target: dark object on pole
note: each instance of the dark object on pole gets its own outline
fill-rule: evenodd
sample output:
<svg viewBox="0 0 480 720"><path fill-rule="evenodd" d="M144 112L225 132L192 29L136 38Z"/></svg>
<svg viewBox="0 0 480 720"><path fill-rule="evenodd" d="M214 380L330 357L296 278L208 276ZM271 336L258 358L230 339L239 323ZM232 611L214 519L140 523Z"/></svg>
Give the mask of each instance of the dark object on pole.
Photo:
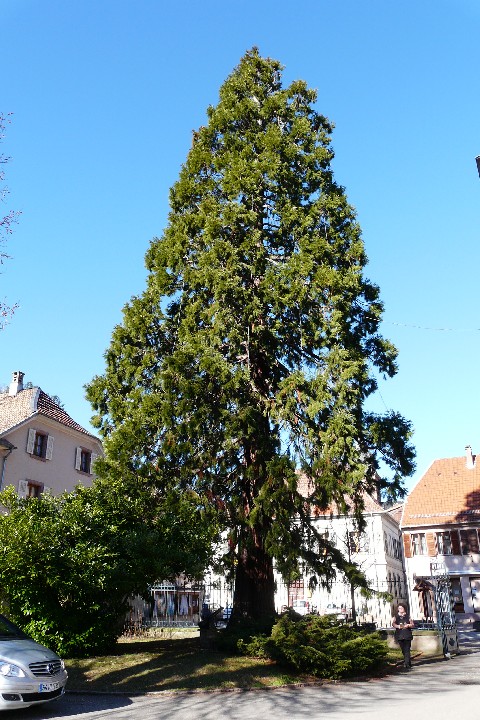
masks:
<svg viewBox="0 0 480 720"><path fill-rule="evenodd" d="M476 157L476 163L479 176L480 178L480 155Z"/></svg>

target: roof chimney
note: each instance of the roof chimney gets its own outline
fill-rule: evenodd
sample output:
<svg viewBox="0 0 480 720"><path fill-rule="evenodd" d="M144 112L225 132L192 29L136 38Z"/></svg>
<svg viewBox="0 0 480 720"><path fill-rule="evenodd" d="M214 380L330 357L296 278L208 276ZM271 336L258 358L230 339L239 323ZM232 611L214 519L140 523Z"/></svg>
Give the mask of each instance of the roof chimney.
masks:
<svg viewBox="0 0 480 720"><path fill-rule="evenodd" d="M15 396L23 390L23 383L24 373L20 371L14 371L12 375L12 380L9 387L9 396Z"/></svg>
<svg viewBox="0 0 480 720"><path fill-rule="evenodd" d="M472 449L470 445L469 445L465 447L466 455L466 468L469 469L474 469L475 465L475 458L472 453Z"/></svg>

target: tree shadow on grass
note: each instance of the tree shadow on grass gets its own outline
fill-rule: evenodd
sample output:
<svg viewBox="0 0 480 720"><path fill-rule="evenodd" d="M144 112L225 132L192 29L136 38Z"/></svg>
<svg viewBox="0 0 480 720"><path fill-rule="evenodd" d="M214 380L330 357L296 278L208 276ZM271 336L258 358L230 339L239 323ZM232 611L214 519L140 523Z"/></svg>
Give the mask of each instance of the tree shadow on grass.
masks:
<svg viewBox="0 0 480 720"><path fill-rule="evenodd" d="M198 638L183 638L122 643L118 645L114 654L89 660L73 660L66 663L69 674L68 690L72 691L121 692L130 694L161 691L190 690L201 689L267 687L293 681L294 677L272 661L231 655L221 651L201 648Z"/></svg>

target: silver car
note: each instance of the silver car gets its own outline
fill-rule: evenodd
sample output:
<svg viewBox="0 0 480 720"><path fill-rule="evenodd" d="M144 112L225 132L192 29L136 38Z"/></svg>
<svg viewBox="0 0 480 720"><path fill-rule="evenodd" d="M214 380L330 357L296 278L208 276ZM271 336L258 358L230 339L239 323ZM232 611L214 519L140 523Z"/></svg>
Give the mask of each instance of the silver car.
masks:
<svg viewBox="0 0 480 720"><path fill-rule="evenodd" d="M64 692L68 676L63 661L53 652L33 640L6 618L0 614L0 710L23 708L49 701L61 696Z"/></svg>

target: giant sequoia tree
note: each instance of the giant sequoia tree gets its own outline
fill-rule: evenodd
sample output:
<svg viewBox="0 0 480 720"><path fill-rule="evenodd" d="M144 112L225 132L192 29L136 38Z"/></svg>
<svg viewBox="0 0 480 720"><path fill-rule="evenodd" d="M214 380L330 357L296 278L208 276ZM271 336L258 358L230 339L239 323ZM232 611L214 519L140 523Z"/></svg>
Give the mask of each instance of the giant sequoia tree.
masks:
<svg viewBox="0 0 480 720"><path fill-rule="evenodd" d="M274 613L273 563L287 577L292 577L299 565L328 582L339 569L353 578L356 570L324 537L318 537L310 518L333 501L344 511L348 502L361 515L363 492L374 491L380 461L384 470L383 492L392 496L402 492L401 477L412 472L414 452L409 443L409 423L394 412L381 416L367 410L366 400L377 389L376 377L396 374L396 349L378 334L382 309L378 288L363 275L367 260L355 214L332 174L331 123L315 110L316 93L299 80L283 88L280 63L249 51L221 88L218 106L208 108L208 124L194 133L192 147L171 192L169 224L161 238L153 240L145 258L149 273L146 291L126 305L122 324L115 328L106 359L106 371L86 388L105 442L107 459L102 471L113 482L135 482L156 488L159 499L167 488L198 493L198 501L215 508L229 541L225 560L235 577L234 616L262 616Z"/></svg>

